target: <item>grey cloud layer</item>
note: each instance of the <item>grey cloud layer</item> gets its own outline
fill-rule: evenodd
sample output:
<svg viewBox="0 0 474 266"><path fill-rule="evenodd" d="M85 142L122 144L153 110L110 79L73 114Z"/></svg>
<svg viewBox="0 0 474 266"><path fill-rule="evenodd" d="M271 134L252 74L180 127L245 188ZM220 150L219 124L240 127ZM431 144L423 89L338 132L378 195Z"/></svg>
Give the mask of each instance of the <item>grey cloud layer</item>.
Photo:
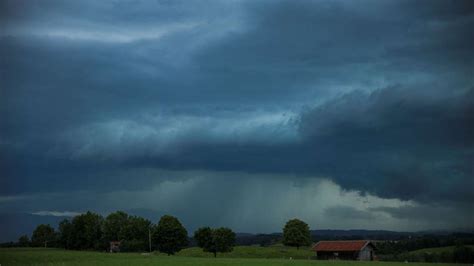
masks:
<svg viewBox="0 0 474 266"><path fill-rule="evenodd" d="M127 1L123 2L1 1L0 24L7 25L0 30L0 168L2 173L0 194L7 195L84 190L98 193L124 189L141 190L157 177L147 169L230 171L283 175L296 180L302 176L326 176L343 187L384 197L428 203L471 205L474 201L473 187L474 57L473 43L467 36L474 35L474 5L469 1L367 1L362 4L345 1L294 1L171 2ZM348 210L334 207L327 212L336 216ZM365 214L354 211L354 216L363 218ZM383 209L396 215L392 209Z"/></svg>
<svg viewBox="0 0 474 266"><path fill-rule="evenodd" d="M367 188L381 196L430 201L434 199L441 200L455 199L470 202L474 201L474 195L468 187L472 187L474 169L472 165L473 158L474 130L472 122L474 118L474 88L463 92L445 92L433 87L417 89L393 87L375 91L370 94L354 92L320 106L303 114L300 130L307 137L310 146L321 151L326 151L330 161L344 162L344 172L338 180L341 184L359 189Z"/></svg>

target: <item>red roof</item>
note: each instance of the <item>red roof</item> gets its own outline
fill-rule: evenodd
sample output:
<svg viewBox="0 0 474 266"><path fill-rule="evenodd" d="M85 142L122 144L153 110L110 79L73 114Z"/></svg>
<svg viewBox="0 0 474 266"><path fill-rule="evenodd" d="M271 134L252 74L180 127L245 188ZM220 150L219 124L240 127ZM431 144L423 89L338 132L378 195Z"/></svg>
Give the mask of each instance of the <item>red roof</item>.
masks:
<svg viewBox="0 0 474 266"><path fill-rule="evenodd" d="M313 248L313 250L318 251L359 251L368 244L371 242L367 240L356 240L354 241L321 241L315 244Z"/></svg>

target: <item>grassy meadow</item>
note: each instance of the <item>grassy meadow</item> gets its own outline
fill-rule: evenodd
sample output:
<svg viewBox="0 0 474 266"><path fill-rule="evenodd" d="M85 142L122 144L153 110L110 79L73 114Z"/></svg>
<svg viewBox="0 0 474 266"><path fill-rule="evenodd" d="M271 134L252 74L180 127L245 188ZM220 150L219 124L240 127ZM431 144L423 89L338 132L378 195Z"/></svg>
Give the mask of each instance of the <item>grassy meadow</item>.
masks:
<svg viewBox="0 0 474 266"><path fill-rule="evenodd" d="M134 253L120 253L114 254L89 251L69 251L58 249L30 248L6 248L0 249L0 262L1 266L19 265L59 265L63 266L74 265L157 265L163 266L194 265L226 266L231 265L268 266L272 265L279 266L293 265L298 266L312 265L316 266L365 265L377 266L382 265L388 266L407 265L406 263L392 262L366 262L344 261L293 260L281 258L276 258L278 254L274 254L280 250L276 247L267 248L253 247L237 247L234 252L215 258L207 257L207 254L201 254L196 250L192 248L187 249L174 256L168 256L157 253L149 255ZM409 263L408 265L421 266L436 265L456 265L454 264ZM308 251L291 251L286 252L293 254L303 254ZM247 257L233 258L232 256L242 255ZM256 258L259 256L266 256L269 258Z"/></svg>
<svg viewBox="0 0 474 266"><path fill-rule="evenodd" d="M233 251L228 253L219 253L217 257L224 258L245 258L286 259L292 258L293 259L309 259L315 255L313 251L311 251L309 247L302 247L298 249L279 244L268 247L252 246L238 246L234 247ZM201 248L195 247L190 248L184 249L177 253L178 256L190 257L213 258L213 253L203 252Z"/></svg>

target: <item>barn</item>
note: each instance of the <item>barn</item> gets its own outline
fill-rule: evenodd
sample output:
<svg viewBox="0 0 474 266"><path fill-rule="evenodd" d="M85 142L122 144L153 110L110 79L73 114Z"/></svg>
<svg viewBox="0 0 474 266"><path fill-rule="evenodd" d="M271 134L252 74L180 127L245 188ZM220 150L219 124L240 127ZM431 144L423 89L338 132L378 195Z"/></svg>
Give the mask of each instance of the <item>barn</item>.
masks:
<svg viewBox="0 0 474 266"><path fill-rule="evenodd" d="M111 241L110 244L110 248L109 250L111 253L120 252L120 249L121 241Z"/></svg>
<svg viewBox="0 0 474 266"><path fill-rule="evenodd" d="M321 241L317 243L313 246L313 249L316 253L317 259L328 260L374 260L375 256L375 248L374 244L367 240L355 240L353 241Z"/></svg>

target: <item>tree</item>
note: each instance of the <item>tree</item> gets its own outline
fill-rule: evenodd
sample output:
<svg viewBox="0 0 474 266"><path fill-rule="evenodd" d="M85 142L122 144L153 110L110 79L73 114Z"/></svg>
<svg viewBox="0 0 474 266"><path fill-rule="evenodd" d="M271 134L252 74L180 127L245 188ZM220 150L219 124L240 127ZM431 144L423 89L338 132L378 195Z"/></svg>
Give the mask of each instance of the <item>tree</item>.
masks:
<svg viewBox="0 0 474 266"><path fill-rule="evenodd" d="M129 217L126 213L121 211L117 211L117 212L112 213L107 216L104 221L102 229L103 233L103 237L104 239L107 243L111 241L119 241L124 239L123 233L125 227L127 226Z"/></svg>
<svg viewBox="0 0 474 266"><path fill-rule="evenodd" d="M213 240L213 232L211 228L209 227L202 227L195 231L194 235L194 239L196 240L198 247L202 248L204 252L210 252L214 253L215 251Z"/></svg>
<svg viewBox="0 0 474 266"><path fill-rule="evenodd" d="M145 251L149 250L149 231L151 228L151 222L148 220L141 217L135 216L129 216L128 221L124 227L123 227L121 232L121 236L124 241L121 245L121 250L126 251Z"/></svg>
<svg viewBox="0 0 474 266"><path fill-rule="evenodd" d="M30 241L27 235L25 235L21 236L18 240L18 246L23 247L28 247L30 243Z"/></svg>
<svg viewBox="0 0 474 266"><path fill-rule="evenodd" d="M129 216L128 222L127 223L122 230L121 234L124 239L137 239L144 240L148 243L148 238L149 230L151 226L151 222L148 220L138 216Z"/></svg>
<svg viewBox="0 0 474 266"><path fill-rule="evenodd" d="M130 216L124 212L118 211L108 215L105 219L103 225L103 238L106 243L113 241L121 241L120 249L123 251L145 251L149 249L149 232L151 225L150 221L138 216Z"/></svg>
<svg viewBox="0 0 474 266"><path fill-rule="evenodd" d="M298 250L300 246L306 246L311 244L311 240L309 226L304 222L298 219L293 219L288 221L283 229L283 241L284 245L297 247Z"/></svg>
<svg viewBox="0 0 474 266"><path fill-rule="evenodd" d="M71 248L73 229L73 225L69 220L65 219L60 222L58 227L59 233L59 244L66 249L70 249Z"/></svg>
<svg viewBox="0 0 474 266"><path fill-rule="evenodd" d="M48 224L41 224L37 226L32 235L31 242L32 240L33 245L37 246L41 246L48 247L48 242L51 247L52 242L54 245L55 237L55 233L54 228L53 228Z"/></svg>
<svg viewBox="0 0 474 266"><path fill-rule="evenodd" d="M213 240L215 244L216 250L218 252L224 253L225 252L231 252L235 243L236 237L235 233L230 229L228 228L222 227L213 230ZM214 255L216 256L216 252Z"/></svg>
<svg viewBox="0 0 474 266"><path fill-rule="evenodd" d="M203 248L203 251L213 253L215 258L217 255L217 251L222 253L227 252L231 252L235 243L236 238L235 234L231 229L222 227L216 229L212 229L208 227L204 227L199 229L195 232L194 237L199 247Z"/></svg>
<svg viewBox="0 0 474 266"><path fill-rule="evenodd" d="M169 215L163 215L156 226L153 233L153 242L160 252L163 252L171 255L177 252L188 245L188 238L186 229L182 225L177 218Z"/></svg>
<svg viewBox="0 0 474 266"><path fill-rule="evenodd" d="M103 221L102 216L88 211L87 213L79 215L74 217L72 221L71 246L71 248L76 249L92 249L101 250L106 249L107 245L102 240L102 233L101 229Z"/></svg>

